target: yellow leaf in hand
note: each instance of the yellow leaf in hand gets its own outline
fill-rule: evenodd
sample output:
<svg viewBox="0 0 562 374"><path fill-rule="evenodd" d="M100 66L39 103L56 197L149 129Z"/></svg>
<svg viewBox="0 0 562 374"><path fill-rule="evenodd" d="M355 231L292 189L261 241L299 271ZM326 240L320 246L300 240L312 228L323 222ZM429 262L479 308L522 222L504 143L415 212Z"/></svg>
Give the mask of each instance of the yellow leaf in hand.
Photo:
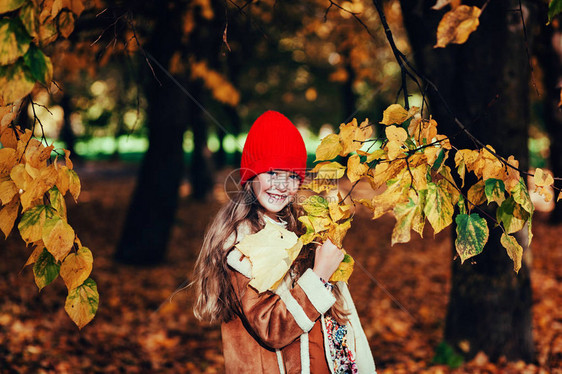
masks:
<svg viewBox="0 0 562 374"><path fill-rule="evenodd" d="M261 293L269 289L274 290L282 280L302 248L303 243L297 238L296 234L270 222L266 222L265 227L257 233L245 236L235 247L247 256L252 264L252 279L249 284Z"/></svg>
<svg viewBox="0 0 562 374"><path fill-rule="evenodd" d="M336 270L332 275L329 280L331 282L335 282L340 281L347 282L353 272L354 262L353 258L349 254L345 254L344 258Z"/></svg>

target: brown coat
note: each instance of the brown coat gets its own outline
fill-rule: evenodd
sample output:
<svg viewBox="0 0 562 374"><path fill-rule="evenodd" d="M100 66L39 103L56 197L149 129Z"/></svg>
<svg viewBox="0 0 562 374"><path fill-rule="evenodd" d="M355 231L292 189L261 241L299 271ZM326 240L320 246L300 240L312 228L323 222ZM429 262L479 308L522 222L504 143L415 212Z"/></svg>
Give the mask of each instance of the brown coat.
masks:
<svg viewBox="0 0 562 374"><path fill-rule="evenodd" d="M330 355L326 348L323 320L323 316L335 302L335 298L330 291L326 289L319 277L310 268L301 276L293 288L288 285L293 282L288 275L275 292L267 291L260 294L248 285L251 277L251 264L236 248L228 254L227 262L232 269L229 274L233 288L241 309L236 318L221 325L226 373L301 373L324 374L332 372L332 364L327 359ZM352 301L346 286L342 283L337 285L342 291L347 308L350 312L350 335L360 373L376 373L375 367L367 340L362 330Z"/></svg>

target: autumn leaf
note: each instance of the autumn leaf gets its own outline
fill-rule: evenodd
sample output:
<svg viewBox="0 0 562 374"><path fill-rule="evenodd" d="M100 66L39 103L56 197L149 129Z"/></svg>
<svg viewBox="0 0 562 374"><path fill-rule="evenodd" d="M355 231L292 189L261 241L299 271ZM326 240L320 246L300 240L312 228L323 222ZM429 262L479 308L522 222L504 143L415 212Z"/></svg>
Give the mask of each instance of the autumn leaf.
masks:
<svg viewBox="0 0 562 374"><path fill-rule="evenodd" d="M89 277L83 284L70 290L66 299L65 306L65 310L75 324L81 329L93 319L97 311L99 302L99 295L96 282Z"/></svg>
<svg viewBox="0 0 562 374"><path fill-rule="evenodd" d="M92 270L93 258L91 251L86 247L82 247L74 253L70 253L64 260L61 265L60 274L68 289L70 290L79 286L88 278Z"/></svg>
<svg viewBox="0 0 562 374"><path fill-rule="evenodd" d="M263 229L254 234L247 235L235 246L252 262L252 278L249 284L253 287L260 293L264 292L269 289L274 290L282 280L302 248L303 242L297 239L296 234L270 222L267 221Z"/></svg>
<svg viewBox="0 0 562 374"><path fill-rule="evenodd" d="M393 104L383 111L383 118L379 123L386 125L391 125L395 124L400 125L415 114L419 108L413 107L408 111L399 104Z"/></svg>
<svg viewBox="0 0 562 374"><path fill-rule="evenodd" d="M307 214L314 216L318 216L327 217L329 213L328 202L323 196L316 195L311 196L301 203L301 205Z"/></svg>
<svg viewBox="0 0 562 374"><path fill-rule="evenodd" d="M437 33L437 42L434 48L440 47L444 47L451 43L460 44L465 43L471 33L476 30L479 24L479 17L482 11L477 7L472 7L465 5L461 5L456 8L446 13L441 20L438 26Z"/></svg>
<svg viewBox="0 0 562 374"><path fill-rule="evenodd" d="M13 64L5 66L0 66L0 86L2 90L0 94L0 104L12 103L29 94L35 85L35 81L27 68L23 64L23 63L19 61Z"/></svg>
<svg viewBox="0 0 562 374"><path fill-rule="evenodd" d="M461 259L462 264L465 260L474 256L482 252L489 236L489 230L485 219L481 217L476 213L468 214L458 214L455 219L457 237L455 241L455 248Z"/></svg>
<svg viewBox="0 0 562 374"><path fill-rule="evenodd" d="M45 249L44 245L42 241L37 241L39 242L35 242L36 246L33 251L24 265L24 267L35 263L39 257L43 252L44 248Z"/></svg>
<svg viewBox="0 0 562 374"><path fill-rule="evenodd" d="M71 11L63 10L58 14L57 19L58 29L61 34L64 38L68 38L74 29L75 16Z"/></svg>
<svg viewBox="0 0 562 374"><path fill-rule="evenodd" d="M54 257L46 250L44 248L42 252L36 260L33 267L33 271L36 284L40 290L51 283L59 274L60 265L56 261Z"/></svg>
<svg viewBox="0 0 562 374"><path fill-rule="evenodd" d="M329 281L332 282L339 282L337 281L347 282L352 274L355 261L350 255L346 253L344 258L330 278Z"/></svg>
<svg viewBox="0 0 562 374"><path fill-rule="evenodd" d="M436 4L430 9L439 10L446 6L450 4L453 9L459 6L461 2L461 0L437 0Z"/></svg>
<svg viewBox="0 0 562 374"><path fill-rule="evenodd" d="M553 194L551 190L551 186L553 185L554 181L553 177L549 174L544 172L541 168L537 168L534 175L535 189L539 194L543 196L545 201L548 202L553 198Z"/></svg>
<svg viewBox="0 0 562 374"><path fill-rule="evenodd" d="M41 240L43 235L43 227L47 218L51 218L54 214L54 210L52 207L45 205L40 205L30 209L23 213L18 226L19 231L22 238L27 244Z"/></svg>
<svg viewBox="0 0 562 374"><path fill-rule="evenodd" d="M520 271L523 252L523 249L513 236L504 234L503 233L501 237L500 241L502 245L506 250L508 255L512 260L514 264L514 270L517 274L519 270Z"/></svg>
<svg viewBox="0 0 562 374"><path fill-rule="evenodd" d="M18 189L13 181L9 178L3 179L0 178L0 200L1 204L0 205L4 205L7 204L12 201L13 197L17 194L18 194Z"/></svg>
<svg viewBox="0 0 562 374"><path fill-rule="evenodd" d="M37 37L37 32L36 23L37 19L34 6L32 2L28 2L19 12L20 19L28 34L33 38Z"/></svg>
<svg viewBox="0 0 562 374"><path fill-rule="evenodd" d="M326 163L322 163L317 165L310 173L317 173L314 179L338 179L344 176L346 168L337 162L330 162Z"/></svg>
<svg viewBox="0 0 562 374"><path fill-rule="evenodd" d="M331 160L338 156L343 149L340 143L340 139L338 134L330 134L322 139L321 143L316 150L316 157L315 161Z"/></svg>
<svg viewBox="0 0 562 374"><path fill-rule="evenodd" d="M18 18L4 18L0 20L0 65L6 65L13 64L17 59L25 54L30 46L31 40L25 29Z"/></svg>
<svg viewBox="0 0 562 374"><path fill-rule="evenodd" d="M16 151L11 148L2 148L0 151L0 177L4 176L9 175L12 169L17 163Z"/></svg>
<svg viewBox="0 0 562 374"><path fill-rule="evenodd" d="M521 207L521 205L517 204L512 195L503 202L496 212L496 216L498 221L502 222L505 229L508 234L516 232L522 229L529 218L531 214Z"/></svg>
<svg viewBox="0 0 562 374"><path fill-rule="evenodd" d="M0 229L4 234L6 239L8 237L13 227L18 215L19 205L19 199L15 196L12 201L0 208Z"/></svg>
<svg viewBox="0 0 562 374"><path fill-rule="evenodd" d="M37 47L32 43L31 46L27 52L24 56L24 63L29 69L33 79L45 85L52 80L53 68L50 58L45 55L42 50Z"/></svg>
<svg viewBox="0 0 562 374"><path fill-rule="evenodd" d="M49 193L49 200L51 204L52 207L56 210L58 215L64 220L66 221L67 220L66 203L63 196L57 188L58 187L53 187L48 191Z"/></svg>
<svg viewBox="0 0 562 374"><path fill-rule="evenodd" d="M71 226L60 217L54 214L52 217L46 219L42 231L42 239L46 248L54 257L58 261L62 261L71 249L75 238L75 233Z"/></svg>
<svg viewBox="0 0 562 374"><path fill-rule="evenodd" d="M491 178L486 179L484 183L485 185L484 189L487 200L488 203L495 202L500 206L505 199L505 186L502 180Z"/></svg>
<svg viewBox="0 0 562 374"><path fill-rule="evenodd" d="M342 148L339 156L346 156L350 153L356 151L362 147L365 140L369 139L372 133L372 128L369 124L368 119L359 125L357 124L357 120L354 118L352 121L346 124L341 124L339 128L339 137Z"/></svg>
<svg viewBox="0 0 562 374"><path fill-rule="evenodd" d="M329 239L338 247L343 247L343 240L345 236L351 225L352 218L350 218L345 221L341 223L336 223L332 225L327 234Z"/></svg>
<svg viewBox="0 0 562 374"><path fill-rule="evenodd" d="M420 199L416 193L412 191L409 196L409 202L398 204L394 207L393 212L396 219L396 223L393 229L391 240L391 245L398 243L406 243L410 241L411 235L411 229L415 226L418 233L422 233L425 220L422 204L419 204Z"/></svg>
<svg viewBox="0 0 562 374"><path fill-rule="evenodd" d="M359 155L353 155L348 159L347 168L347 176L351 183L355 182L361 178L365 174L369 168L367 164L361 163Z"/></svg>
<svg viewBox="0 0 562 374"><path fill-rule="evenodd" d="M454 209L453 203L451 201L451 195L445 190L436 184L434 183L428 183L428 189L425 207L424 208L424 212L427 218L434 230L435 235L452 223L452 217Z"/></svg>
<svg viewBox="0 0 562 374"><path fill-rule="evenodd" d="M480 205L486 201L485 186L485 181L481 180L477 182L477 183L470 187L467 193L467 198L469 202L469 211L474 206Z"/></svg>
<svg viewBox="0 0 562 374"><path fill-rule="evenodd" d="M343 219L349 218L350 214L350 206L348 205L343 205L336 201L331 201L329 204L329 211L330 217L334 223L335 222L339 221Z"/></svg>

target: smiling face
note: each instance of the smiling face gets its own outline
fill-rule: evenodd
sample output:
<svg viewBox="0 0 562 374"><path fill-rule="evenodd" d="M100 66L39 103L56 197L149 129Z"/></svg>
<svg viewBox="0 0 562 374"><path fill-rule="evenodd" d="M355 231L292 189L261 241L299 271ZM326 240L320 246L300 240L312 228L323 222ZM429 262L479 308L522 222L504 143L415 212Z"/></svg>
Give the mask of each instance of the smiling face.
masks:
<svg viewBox="0 0 562 374"><path fill-rule="evenodd" d="M267 215L276 220L276 214L289 204L298 190L300 182L300 178L296 173L292 172L277 170L270 171L258 174L252 181L252 185L253 191L259 203L265 210Z"/></svg>

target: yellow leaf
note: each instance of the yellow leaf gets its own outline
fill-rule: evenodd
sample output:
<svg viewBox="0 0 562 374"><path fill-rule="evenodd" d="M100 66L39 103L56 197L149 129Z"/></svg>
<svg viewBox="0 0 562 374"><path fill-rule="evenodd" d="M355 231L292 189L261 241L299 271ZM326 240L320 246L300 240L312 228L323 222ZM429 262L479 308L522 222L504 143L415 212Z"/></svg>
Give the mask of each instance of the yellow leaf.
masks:
<svg viewBox="0 0 562 374"><path fill-rule="evenodd" d="M504 180L505 186L507 191L511 191L518 185L520 178L520 174L519 170L515 169L509 165L511 165L518 169L520 163L513 157L515 156L510 155L507 161L508 165L504 166L506 168Z"/></svg>
<svg viewBox="0 0 562 374"><path fill-rule="evenodd" d="M312 226L316 233L319 233L326 230L332 225L332 221L331 219L327 217L323 217L309 216Z"/></svg>
<svg viewBox="0 0 562 374"><path fill-rule="evenodd" d="M0 151L0 177L4 176L9 175L12 169L17 163L16 153L15 149L9 148L2 148Z"/></svg>
<svg viewBox="0 0 562 374"><path fill-rule="evenodd" d="M415 224L417 233L423 232L423 224L425 219L423 213L423 208L420 203L419 205L420 199L416 192L410 189L409 196L409 201L404 203L398 204L393 208L393 212L396 219L396 223L393 229L392 236L391 245L398 243L406 243L410 241L411 235L411 230Z"/></svg>
<svg viewBox="0 0 562 374"><path fill-rule="evenodd" d="M35 80L32 75L27 69L23 67L23 63L17 62L13 64L5 66L0 66L0 86L2 89L0 92L0 105L3 105L15 102L30 93L35 85Z"/></svg>
<svg viewBox="0 0 562 374"><path fill-rule="evenodd" d="M51 188L55 185L57 178L57 171L54 166L54 163L49 166L41 169L38 176L32 182L28 184L27 188L21 196L21 202L23 210L24 211L33 206L33 203L38 199L42 198L45 193Z"/></svg>
<svg viewBox="0 0 562 374"><path fill-rule="evenodd" d="M408 135L406 131L401 127L393 126L389 126L385 128L385 132L386 136L390 142L396 142L400 144L402 144L408 137Z"/></svg>
<svg viewBox="0 0 562 374"><path fill-rule="evenodd" d="M42 232L42 238L46 248L54 257L56 261L60 261L65 258L65 257L71 249L75 238L75 233L71 226L59 217L55 216L45 220Z"/></svg>
<svg viewBox="0 0 562 374"><path fill-rule="evenodd" d="M456 8L446 13L441 20L438 26L437 33L437 44L433 47L444 47L450 43L459 44L465 43L471 33L476 30L479 24L479 17L482 11L477 7L472 7L465 5L461 5Z"/></svg>
<svg viewBox="0 0 562 374"><path fill-rule="evenodd" d="M294 233L283 228L271 222L266 222L265 227L257 233L245 236L236 246L252 263L252 278L249 284L261 293L269 289L274 289L273 286L283 279L295 258L298 256L303 244Z"/></svg>
<svg viewBox="0 0 562 374"><path fill-rule="evenodd" d="M12 201L3 206L0 210L0 229L4 234L6 238L7 238L11 231L13 227L18 214L19 202L16 196Z"/></svg>
<svg viewBox="0 0 562 374"><path fill-rule="evenodd" d="M64 220L66 221L67 220L67 216L66 203L63 196L60 192L55 186L48 191L49 193L49 200L51 204L52 207L56 210L58 215Z"/></svg>
<svg viewBox="0 0 562 374"><path fill-rule="evenodd" d="M459 188L457 187L453 177L452 178L451 170L449 166L445 165L444 167L440 169L439 174L445 178L442 179L436 182L441 188L449 193L451 197L451 201L453 205L457 204L460 195Z"/></svg>
<svg viewBox="0 0 562 374"><path fill-rule="evenodd" d="M365 140L369 139L372 133L372 128L366 119L359 127L355 118L352 121L346 124L341 124L339 128L340 132L339 133L340 142L342 147L342 151L340 152L340 156L345 156L352 152L356 151L362 147Z"/></svg>
<svg viewBox="0 0 562 374"><path fill-rule="evenodd" d="M505 167L498 159L494 158L495 159L484 159L483 167L481 172L482 174L482 179L486 180L491 178L500 179L504 180L505 171Z"/></svg>
<svg viewBox="0 0 562 374"><path fill-rule="evenodd" d="M486 201L485 188L485 183L482 179L472 186L471 186L467 193L467 197L468 201L473 205L471 207L469 204L469 209L472 209L473 206L482 204Z"/></svg>
<svg viewBox="0 0 562 374"><path fill-rule="evenodd" d="M423 152L426 157L426 161L429 166L432 166L437 158L441 150L441 148L432 146L430 146L423 149Z"/></svg>
<svg viewBox="0 0 562 374"><path fill-rule="evenodd" d="M355 261L350 255L346 254L344 258L336 270L332 275L329 280L331 282L339 282L337 281L347 282L352 274Z"/></svg>
<svg viewBox="0 0 562 374"><path fill-rule="evenodd" d="M410 167L411 173L411 177L413 177L412 183L415 189L418 191L427 189L427 175L429 167L427 164L423 164L416 167Z"/></svg>
<svg viewBox="0 0 562 374"><path fill-rule="evenodd" d="M342 177L345 173L346 168L337 162L330 162L328 163L324 163L317 168L316 167L310 172L316 172L317 174L314 179L338 179Z"/></svg>
<svg viewBox="0 0 562 374"><path fill-rule="evenodd" d="M28 244L42 239L43 228L46 219L52 217L54 213L51 207L44 205L40 205L30 209L23 214L18 225L19 232L23 240Z"/></svg>
<svg viewBox="0 0 562 374"><path fill-rule="evenodd" d="M46 160L50 158L51 153L54 148L53 145L46 147L37 139L30 139L25 148L25 158L30 165L36 169L40 169L46 166Z"/></svg>
<svg viewBox="0 0 562 374"><path fill-rule="evenodd" d="M365 163L361 163L359 155L353 155L348 159L347 168L347 177L352 183L358 180L366 173L369 168Z"/></svg>
<svg viewBox="0 0 562 374"><path fill-rule="evenodd" d="M412 120L408 128L408 132L410 136L414 138L418 144L427 144L431 143L433 138L437 137L437 125L436 121L432 119L428 120L423 119L420 117Z"/></svg>
<svg viewBox="0 0 562 374"><path fill-rule="evenodd" d="M560 192L558 196L557 201L560 201L562 198L562 192Z"/></svg>
<svg viewBox="0 0 562 374"><path fill-rule="evenodd" d="M14 182L17 188L22 190L21 193L29 188L28 187L33 181L32 177L28 173L25 169L24 164L18 164L12 168L10 173L10 177Z"/></svg>
<svg viewBox="0 0 562 374"><path fill-rule="evenodd" d="M436 138L436 142L437 140L441 146L442 147L449 150L452 149L452 146L449 139L446 135L438 134L434 137Z"/></svg>
<svg viewBox="0 0 562 374"><path fill-rule="evenodd" d="M35 263L45 248L43 243L41 240L37 242L33 252L32 253L29 257L24 266L24 267Z"/></svg>
<svg viewBox="0 0 562 374"><path fill-rule="evenodd" d="M514 263L514 270L516 273L520 270L523 252L523 248L519 244L513 236L503 233L500 240L502 245L506 250L508 255Z"/></svg>
<svg viewBox="0 0 562 374"><path fill-rule="evenodd" d="M402 178L397 179L391 182L391 183L384 192L373 197L372 204L374 209L372 219L376 219L393 209L397 204L408 201L409 182Z"/></svg>
<svg viewBox="0 0 562 374"><path fill-rule="evenodd" d="M39 39L41 45L45 45L49 44L53 42L57 39L58 35L56 24L56 20L51 17L50 15L42 19L43 11L40 16L40 23L38 33Z"/></svg>
<svg viewBox="0 0 562 374"><path fill-rule="evenodd" d="M348 218L350 215L350 208L352 208L348 205L342 205L338 202L337 201L333 201L329 203L329 210L330 216L333 222L336 222L342 219Z"/></svg>
<svg viewBox="0 0 562 374"><path fill-rule="evenodd" d="M406 161L402 159L396 160L390 163L386 162L377 164L373 171L369 174L368 174L372 189L376 190L383 185L388 181L393 179L401 172L406 168Z"/></svg>
<svg viewBox="0 0 562 374"><path fill-rule="evenodd" d="M68 150L64 149L63 150L65 154L65 160L66 166L67 168L72 170L73 168L73 164L71 160L70 159L70 153L72 153Z"/></svg>
<svg viewBox="0 0 562 374"><path fill-rule="evenodd" d="M390 141L385 145L385 149L387 152L387 157L389 161L393 161L400 157L404 155L404 150L406 150L402 147L402 143L400 143L396 141Z"/></svg>
<svg viewBox="0 0 562 374"><path fill-rule="evenodd" d="M82 12L85 8L83 3L82 0L63 0L63 8L64 8L71 10L78 18Z"/></svg>
<svg viewBox="0 0 562 374"><path fill-rule="evenodd" d="M447 190L443 189L441 185L433 183L428 183L428 190L426 199L427 202L424 207L424 213L433 228L435 235L452 223L452 219L454 208L450 195Z"/></svg>
<svg viewBox="0 0 562 374"><path fill-rule="evenodd" d="M68 169L66 171L69 177L69 190L75 201L77 201L79 195L81 191L81 184L78 176L74 170Z"/></svg>
<svg viewBox="0 0 562 374"><path fill-rule="evenodd" d="M329 191L337 187L337 181L332 180L328 179L314 179L309 182L310 183L303 184L299 187L302 189L307 189L312 191L318 194L324 191Z"/></svg>
<svg viewBox="0 0 562 374"><path fill-rule="evenodd" d="M79 286L88 278L92 270L93 264L93 257L91 251L86 247L82 247L75 253L71 253L66 257L61 265L60 274L68 289L70 290Z"/></svg>
<svg viewBox="0 0 562 374"><path fill-rule="evenodd" d="M351 226L351 218L340 224L335 224L328 232L328 236L333 243L340 248L343 247L343 240L347 232Z"/></svg>
<svg viewBox="0 0 562 374"><path fill-rule="evenodd" d="M80 329L90 322L94 317L97 311L99 303L99 294L97 288L97 284L89 277L83 284L69 291L65 304L65 310L72 320Z"/></svg>
<svg viewBox="0 0 562 374"><path fill-rule="evenodd" d="M325 137L322 140L316 151L316 157L315 162L325 160L331 160L338 156L343 149L340 143L340 139L338 134L330 134Z"/></svg>
<svg viewBox="0 0 562 374"><path fill-rule="evenodd" d="M438 10L441 9L447 5L449 5L450 4L453 9L459 6L461 1L459 0L437 0L436 4L430 9Z"/></svg>
<svg viewBox="0 0 562 374"><path fill-rule="evenodd" d="M7 179L3 181L0 181L0 199L1 205L5 205L12 201L13 197L17 194L18 194L18 190L15 184L12 180L8 179Z"/></svg>
<svg viewBox="0 0 562 374"><path fill-rule="evenodd" d="M403 108L400 104L393 104L383 111L383 118L380 123L388 126L394 124L401 124L409 118L409 114L407 110Z"/></svg>
<svg viewBox="0 0 562 374"><path fill-rule="evenodd" d="M545 187L551 186L554 182L553 176L545 172L540 168L535 169L534 180L536 186Z"/></svg>
<svg viewBox="0 0 562 374"><path fill-rule="evenodd" d="M379 149L371 153L367 153L363 155L366 156L366 163L369 163L375 160L382 159L385 153L385 151L381 149Z"/></svg>

